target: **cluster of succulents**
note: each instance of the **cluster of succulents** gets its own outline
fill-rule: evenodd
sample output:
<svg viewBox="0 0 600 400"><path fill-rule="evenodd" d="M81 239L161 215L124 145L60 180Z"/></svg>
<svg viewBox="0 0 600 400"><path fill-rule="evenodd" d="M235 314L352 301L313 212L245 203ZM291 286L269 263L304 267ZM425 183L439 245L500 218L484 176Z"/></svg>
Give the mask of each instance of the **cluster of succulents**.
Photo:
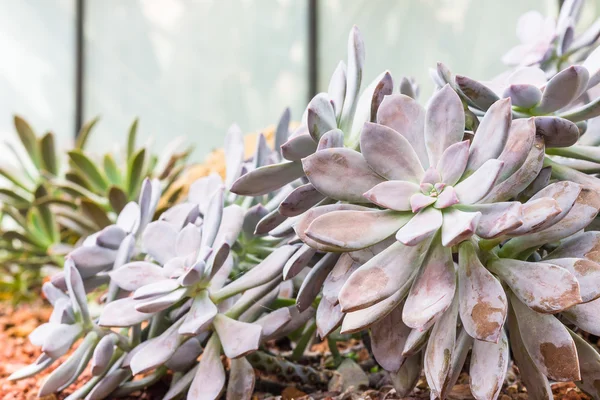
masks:
<svg viewBox="0 0 600 400"><path fill-rule="evenodd" d="M14 122L22 150L7 142L6 147L20 164L21 169L11 168L7 165L0 166L0 175L7 184L0 189L1 208L0 231L1 235L0 266L2 291L11 294L14 301L26 296L32 287L40 284L42 266L63 267L64 257L80 239L113 223L117 215L129 201L137 198L144 177L158 178L165 192L185 168L190 149L180 150L181 141L174 141L160 156L151 153L148 146L136 146L137 120L130 127L122 159L115 159L113 152L98 156L86 150L86 144L98 119L91 120L82 127L74 146L67 154L67 160L63 160L62 152L57 149L53 133L49 132L39 137L23 118L15 115ZM162 202L166 204L177 200L181 194L181 189Z"/></svg>
<svg viewBox="0 0 600 400"><path fill-rule="evenodd" d="M290 112L285 111L278 125L273 149L260 135L253 157L245 160L242 133L234 124L225 137L226 177L211 175L192 183L185 201L155 213L162 185L156 180L145 179L138 199L121 207L118 217L67 255L64 270L44 285L43 291L55 308L49 322L36 329L29 338L43 350L36 363L10 376L15 380L39 373L67 354L68 358L46 378L39 395L53 394L72 384L91 362L92 378L67 398L99 399L127 394L170 376L170 388L164 399L251 399L255 383L254 369L269 364L298 380L321 381L328 376L288 360L278 361L264 351L267 340L291 337L296 358L315 334L323 338L369 331L372 356L388 374L399 396L410 394L423 372L435 399L445 399L468 362L471 392L476 399L498 399L512 357L532 399L552 399L551 381L572 381L594 398L600 398L600 353L580 335L581 331L600 336L600 232L593 231L600 208L600 156L594 119L600 115L600 99L592 95L600 77L600 55L593 29L573 41L573 28L582 2L566 0L542 56L537 47L518 50L535 52L523 65L486 84L451 72L441 63L431 74L439 87L424 107L417 101L418 87L409 77L396 82L385 71L361 91L365 50L358 28L351 29L347 63L339 62L326 92L317 94L309 103L299 126L290 133ZM85 294L100 291L99 306L89 307ZM587 56L581 65L569 65L582 50Z"/></svg>

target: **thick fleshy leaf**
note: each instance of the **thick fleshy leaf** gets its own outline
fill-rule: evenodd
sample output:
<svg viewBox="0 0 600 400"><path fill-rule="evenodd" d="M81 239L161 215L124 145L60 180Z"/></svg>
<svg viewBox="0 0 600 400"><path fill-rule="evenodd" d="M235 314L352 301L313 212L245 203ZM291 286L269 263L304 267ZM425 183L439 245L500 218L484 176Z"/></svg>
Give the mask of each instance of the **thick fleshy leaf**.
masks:
<svg viewBox="0 0 600 400"><path fill-rule="evenodd" d="M330 79L327 92L332 102L338 122L341 115L345 95L346 91L346 64L341 60L336 67Z"/></svg>
<svg viewBox="0 0 600 400"><path fill-rule="evenodd" d="M370 211L371 209L362 206L349 204L329 204L312 208L300 216L293 227L294 230L298 236L303 242L316 249L324 251L342 251L338 247L326 245L316 241L307 236L306 232L311 223L317 218L332 211L351 210L357 210Z"/></svg>
<svg viewBox="0 0 600 400"><path fill-rule="evenodd" d="M167 278L165 275L164 270L156 264L144 261L135 261L130 263L126 264L119 268L110 272L111 279L121 288L128 291L134 291L143 286L163 280Z"/></svg>
<svg viewBox="0 0 600 400"><path fill-rule="evenodd" d="M596 216L600 207L600 196L593 190L587 188L583 188L573 206L566 216L557 223L539 232L515 238L509 241L501 250L501 254L517 254L528 249L534 248L540 245L557 241L573 234L588 226Z"/></svg>
<svg viewBox="0 0 600 400"><path fill-rule="evenodd" d="M245 355L258 349L262 330L261 326L234 320L222 314L217 314L213 321L214 328L222 343L224 352L228 358L237 358Z"/></svg>
<svg viewBox="0 0 600 400"><path fill-rule="evenodd" d="M43 353L36 359L34 363L20 369L13 373L9 376L7 378L8 381L14 381L30 377L35 375L49 367L55 360L47 355Z"/></svg>
<svg viewBox="0 0 600 400"><path fill-rule="evenodd" d="M407 338L402 352L403 356L408 357L416 354L423 349L428 339L429 335L429 329L422 330L416 329L412 329Z"/></svg>
<svg viewBox="0 0 600 400"><path fill-rule="evenodd" d="M127 233L136 231L138 226L139 226L141 213L140 212L140 208L138 204L132 201L128 203L121 211L117 219L116 224Z"/></svg>
<svg viewBox="0 0 600 400"><path fill-rule="evenodd" d="M234 182L231 188L231 192L241 195L252 196L258 196L272 192L297 179L304 175L304 171L300 162L284 162L286 163L274 164L261 167L242 176Z"/></svg>
<svg viewBox="0 0 600 400"><path fill-rule="evenodd" d="M549 80L544 89L540 103L534 110L537 114L547 114L558 110L566 106L581 95L587 86L589 75L588 71L585 67L574 65L559 72Z"/></svg>
<svg viewBox="0 0 600 400"><path fill-rule="evenodd" d="M557 203L561 211L550 223L549 225L560 221L571 209L575 203L580 193L582 188L579 184L567 181L559 181L561 182L556 182L545 187L532 196L530 200L534 200L546 197L553 198ZM544 228L548 226L543 226Z"/></svg>
<svg viewBox="0 0 600 400"><path fill-rule="evenodd" d="M338 304L338 296L343 286L347 280L352 274L355 271L360 267L360 263L356 262L348 253L343 253L338 260L336 264L324 282L322 292L323 297L333 304Z"/></svg>
<svg viewBox="0 0 600 400"><path fill-rule="evenodd" d="M83 331L82 325L76 324L71 325L67 324L59 324L52 328L47 334L42 347L42 351L52 358L58 358L65 354L71 347L74 342L79 338Z"/></svg>
<svg viewBox="0 0 600 400"><path fill-rule="evenodd" d="M210 199L215 190L223 184L221 177L217 173L213 173L205 177L196 180L190 185L188 193L188 202L192 204L196 204L201 214L206 214L206 210Z"/></svg>
<svg viewBox="0 0 600 400"><path fill-rule="evenodd" d="M425 124L425 139L429 161L429 165L436 165L441 158L444 151L451 145L459 142L463 139L465 123L465 117L462 102L454 90L448 84L433 95L429 102L426 113Z"/></svg>
<svg viewBox="0 0 600 400"><path fill-rule="evenodd" d="M423 170L430 166L426 148L424 135L425 117L425 110L416 100L404 95L393 94L385 97L379 108L377 115L377 122L392 129L404 137L411 145L420 160Z"/></svg>
<svg viewBox="0 0 600 400"><path fill-rule="evenodd" d="M517 236L535 232L543 229L552 223L562 211L562 210L557 201L550 197L542 197L535 199L531 199L521 207L522 213L522 220L523 224L519 227L510 232L510 235Z"/></svg>
<svg viewBox="0 0 600 400"><path fill-rule="evenodd" d="M329 130L337 128L337 122L333 104L327 93L319 93L311 99L307 107L307 124L308 130L315 143L317 143L322 135Z"/></svg>
<svg viewBox="0 0 600 400"><path fill-rule="evenodd" d="M327 253L316 263L305 277L299 290L296 300L296 305L300 313L310 307L317 296L325 280L335 265L339 257L339 255L335 253Z"/></svg>
<svg viewBox="0 0 600 400"><path fill-rule="evenodd" d="M317 309L316 318L317 331L321 339L323 339L339 327L345 315L341 310L341 306L330 301L326 298L324 296L320 301Z"/></svg>
<svg viewBox="0 0 600 400"><path fill-rule="evenodd" d="M405 360L402 351L407 337L412 330L404 324L402 320L402 307L398 306L390 313L375 324L371 326L371 345L373 354L376 361L387 371L394 372L399 370Z"/></svg>
<svg viewBox="0 0 600 400"><path fill-rule="evenodd" d="M165 366L174 371L181 372L186 372L195 364L198 357L202 353L202 348L197 338L193 337L186 341L180 346L177 349L165 364Z"/></svg>
<svg viewBox="0 0 600 400"><path fill-rule="evenodd" d="M115 250L118 249L120 244L125 237L126 233L123 229L116 225L109 225L99 232L96 238L96 242L99 246Z"/></svg>
<svg viewBox="0 0 600 400"><path fill-rule="evenodd" d="M508 284L514 292L517 297L535 311L543 313L554 313L572 306L581 302L579 286L576 278L567 270L556 265L542 262L531 262L509 259L496 259L488 263L488 268Z"/></svg>
<svg viewBox="0 0 600 400"><path fill-rule="evenodd" d="M431 207L429 207L421 211L415 215L405 224L398 231L395 238L402 243L409 246L413 246L430 237L433 236L442 225L443 220L441 211Z"/></svg>
<svg viewBox="0 0 600 400"><path fill-rule="evenodd" d="M160 263L163 264L176 256L176 249L177 231L170 223L163 221L156 221L149 224L144 231L142 238L142 245L149 255L150 255Z"/></svg>
<svg viewBox="0 0 600 400"><path fill-rule="evenodd" d="M188 288L180 288L160 297L148 299L143 300L135 306L135 309L140 312L151 313L155 313L166 309L173 305L184 298L188 293Z"/></svg>
<svg viewBox="0 0 600 400"><path fill-rule="evenodd" d="M584 339L571 331L569 331L575 343L580 367L581 381L575 383L577 386L584 391L589 394L594 398L598 398L600 395L600 390L597 383L600 378L600 355L597 350Z"/></svg>
<svg viewBox="0 0 600 400"><path fill-rule="evenodd" d="M499 160L504 161L504 164L498 180L500 183L506 179L520 168L527 158L533 145L536 132L535 121L534 117L527 119L517 119L512 121L504 148L498 158Z"/></svg>
<svg viewBox="0 0 600 400"><path fill-rule="evenodd" d="M98 273L111 268L116 258L117 252L114 250L93 245L95 246L83 246L75 249L69 253L69 257L72 259L82 278L90 277Z"/></svg>
<svg viewBox="0 0 600 400"><path fill-rule="evenodd" d="M97 376L105 373L108 369L110 365L110 361L114 353L116 343L118 339L115 334L109 334L101 338L94 350L92 358L91 371L92 375Z"/></svg>
<svg viewBox="0 0 600 400"><path fill-rule="evenodd" d="M346 75L346 88L343 107L340 117L340 127L344 132L348 132L354 116L357 105L357 98L359 94L362 80L365 57L365 48L363 39L361 34L357 27L353 26L349 35L348 44L348 59Z"/></svg>
<svg viewBox="0 0 600 400"><path fill-rule="evenodd" d="M505 162L495 159L488 160L470 176L455 186L454 187L461 204L473 204L478 202L488 194L496 182L504 163Z"/></svg>
<svg viewBox="0 0 600 400"><path fill-rule="evenodd" d="M432 196L426 195L422 193L414 193L410 198L410 204L412 213L417 213L430 205L435 203L437 200L437 198Z"/></svg>
<svg viewBox="0 0 600 400"><path fill-rule="evenodd" d="M509 232L522 225L522 220L521 203L517 202L499 202L501 203L481 204L477 204L466 206L460 205L456 207L460 210L471 212L477 212L481 213L476 230L477 235L485 239L491 239Z"/></svg>
<svg viewBox="0 0 600 400"><path fill-rule="evenodd" d="M287 142L289 135L289 127L291 119L291 112L289 107L284 110L278 122L275 132L275 139L274 148L276 152L279 151L283 143Z"/></svg>
<svg viewBox="0 0 600 400"><path fill-rule="evenodd" d="M204 350L200 363L190 387L187 397L188 400L217 400L219 397L225 385L226 377L226 373L220 358L221 344L217 335L213 334L209 340Z"/></svg>
<svg viewBox="0 0 600 400"><path fill-rule="evenodd" d="M321 201L326 197L318 191L316 189L311 183L300 186L290 193L280 204L278 209L281 214L288 217L298 216Z"/></svg>
<svg viewBox="0 0 600 400"><path fill-rule="evenodd" d="M199 250L201 242L202 236L200 231L197 226L191 223L189 223L178 233L176 241L176 254L179 256L186 256L194 252Z"/></svg>
<svg viewBox="0 0 600 400"><path fill-rule="evenodd" d="M461 141L450 146L445 150L437 164L436 170L441 174L441 181L447 185L453 185L457 183L464 173L469 157L469 141Z"/></svg>
<svg viewBox="0 0 600 400"><path fill-rule="evenodd" d="M342 323L341 332L343 334L348 334L358 332L370 327L375 323L383 318L395 309L404 299L410 287L409 282L391 296L384 300L370 307L362 309L346 314Z"/></svg>
<svg viewBox="0 0 600 400"><path fill-rule="evenodd" d="M217 308L210 299L206 290L203 290L195 296L191 307L185 318L184 322L179 329L179 334L184 335L196 335L205 330L210 324L218 312Z"/></svg>
<svg viewBox="0 0 600 400"><path fill-rule="evenodd" d="M349 147L353 147L359 142L363 125L367 122L375 122L378 109L385 96L391 95L394 88L393 80L389 71L384 71L371 82L365 89L358 100L355 114L352 123L352 127L349 139Z"/></svg>
<svg viewBox="0 0 600 400"><path fill-rule="evenodd" d="M443 246L439 238L435 238L430 247L420 270L412 285L403 310L403 322L411 328L422 329L428 326L450 307L455 294L456 286L456 274L451 249Z"/></svg>
<svg viewBox="0 0 600 400"><path fill-rule="evenodd" d="M338 298L344 312L349 312L368 307L393 295L404 285L412 280L422 264L430 241L424 241L415 246L409 246L396 242L361 266L351 275L340 290Z"/></svg>
<svg viewBox="0 0 600 400"><path fill-rule="evenodd" d="M38 393L39 398L59 391L74 381L84 369L92 355L93 349L98 339L98 335L94 332L89 332L85 338L74 353L55 370L52 373L44 382Z"/></svg>
<svg viewBox="0 0 600 400"><path fill-rule="evenodd" d="M302 164L307 177L317 190L323 194L334 199L361 203L367 201L363 196L364 193L384 180L371 169L361 154L353 150L345 148L332 148L317 152L307 158L303 159Z"/></svg>
<svg viewBox="0 0 600 400"><path fill-rule="evenodd" d="M275 335L280 330L292 319L289 309L285 308L282 308L272 311L255 321L254 323L262 327L262 331L261 333L262 337L267 337Z"/></svg>
<svg viewBox="0 0 600 400"><path fill-rule="evenodd" d="M231 365L226 397L227 400L250 400L254 391L255 377L254 369L253 368L249 361L244 358L239 358L231 360Z"/></svg>
<svg viewBox="0 0 600 400"><path fill-rule="evenodd" d="M216 189L212 195L207 207L206 214L204 217L202 228L201 243L200 247L212 247L220 226L223 215L224 195L225 187L221 186Z"/></svg>
<svg viewBox="0 0 600 400"><path fill-rule="evenodd" d="M364 197L373 203L385 208L398 211L411 211L411 196L420 191L419 185L413 182L394 180L393 180L380 183L364 194Z"/></svg>
<svg viewBox="0 0 600 400"><path fill-rule="evenodd" d="M239 126L233 123L229 128L225 137L224 148L226 156L225 159L226 174L225 185L229 188L240 175L244 158L244 141L243 134Z"/></svg>
<svg viewBox="0 0 600 400"><path fill-rule="evenodd" d="M510 334L510 343L515 362L518 365L522 375L522 379L526 386L529 394L534 398L544 400L550 400L554 398L548 380L541 370L539 365L530 355L523 341L523 336L518 326L528 322L519 322L516 317L512 306L509 308L508 323Z"/></svg>
<svg viewBox="0 0 600 400"><path fill-rule="evenodd" d="M451 208L443 211L442 239L442 243L444 246L451 247L469 238L475 233L481 214L478 212L464 212L455 208Z"/></svg>
<svg viewBox="0 0 600 400"><path fill-rule="evenodd" d="M424 172L423 168L415 151L406 137L387 126L373 123L365 123L362 129L360 140L361 153L371 168L380 175L391 180L402 180L406 181L419 182Z"/></svg>
<svg viewBox="0 0 600 400"><path fill-rule="evenodd" d="M512 118L511 103L510 99L502 99L493 104L487 111L481 121L469 150L469 160L466 169L467 172L474 172L484 164L488 160L497 158L501 154L504 149L508 136Z"/></svg>
<svg viewBox="0 0 600 400"><path fill-rule="evenodd" d="M497 344L478 340L474 341L470 365L470 388L476 400L496 399L502 387L507 370L509 359L509 348L508 339L503 329L502 334Z"/></svg>
<svg viewBox="0 0 600 400"><path fill-rule="evenodd" d="M470 100L479 108L486 111L489 108L499 99L498 95L492 90L483 84L465 76L456 75L455 80L456 83L464 95Z"/></svg>
<svg viewBox="0 0 600 400"><path fill-rule="evenodd" d="M90 324L91 322L90 315L88 309L86 293L82 279L71 258L66 257L64 265L65 277L68 292L73 310L81 319L83 324Z"/></svg>
<svg viewBox="0 0 600 400"><path fill-rule="evenodd" d="M208 200L203 200L200 204L188 202L177 204L173 206L159 216L159 221L167 222L172 225L173 229L177 232L182 228L189 223L195 223L200 215L200 209L201 205L205 206L208 202ZM220 177L217 185L221 185Z"/></svg>
<svg viewBox="0 0 600 400"><path fill-rule="evenodd" d="M152 344L145 347L136 353L130 361L130 367L133 375L135 375L146 372L163 364L170 359L177 349L181 342L181 338L178 334L178 329L184 320L180 320L171 325L171 326L159 336L152 340Z"/></svg>
<svg viewBox="0 0 600 400"><path fill-rule="evenodd" d="M585 331L594 335L598 335L600 332L600 325L599 321L600 311L600 300L597 299L588 303L578 304L562 312L562 314L569 320L573 322L576 326Z"/></svg>
<svg viewBox="0 0 600 400"><path fill-rule="evenodd" d="M259 286L272 280L281 274L284 266L287 261L297 249L295 246L287 245L280 247L267 256L263 261L242 276L213 294L212 299L222 299L227 298L251 288Z"/></svg>
<svg viewBox="0 0 600 400"><path fill-rule="evenodd" d="M546 260L550 260L558 258L576 257L577 258L586 258L595 262L600 262L600 232L588 231L567 238L561 241L560 245L546 257Z"/></svg>
<svg viewBox="0 0 600 400"><path fill-rule="evenodd" d="M458 313L458 301L453 301L448 307L447 311L443 313L433 327L425 353L424 362L424 368L427 381L434 395L438 398L445 398L445 390L447 386L447 382L451 377L451 362L455 347L456 341L456 325Z"/></svg>
<svg viewBox="0 0 600 400"><path fill-rule="evenodd" d="M299 161L304 158L314 153L317 149L317 143L307 132L306 134L302 134L292 137L281 146L281 151L284 158L290 161Z"/></svg>
<svg viewBox="0 0 600 400"><path fill-rule="evenodd" d="M416 386L420 376L422 368L422 354L416 354L407 358L399 370L390 374L390 377L392 384L396 391L397 395L401 397L409 395Z"/></svg>
<svg viewBox="0 0 600 400"><path fill-rule="evenodd" d="M316 253L316 250L305 244L286 262L283 271L283 279L286 280L290 279L294 277L304 269L308 264Z"/></svg>
<svg viewBox="0 0 600 400"><path fill-rule="evenodd" d="M418 96L419 89L417 84L416 84L412 78L410 79L406 77L402 77L399 86L399 90L401 94L408 96L414 99L416 99Z"/></svg>
<svg viewBox="0 0 600 400"><path fill-rule="evenodd" d="M545 116L543 117L535 117L536 131L537 135L543 136L546 147L550 148L555 147L567 147L576 143L579 137L579 130L573 122L563 118L552 116Z"/></svg>
<svg viewBox="0 0 600 400"><path fill-rule="evenodd" d="M134 292L133 297L135 299L146 299L167 294L172 292L180 287L179 283L175 280L169 279L164 279L164 280L156 282L151 283L141 287Z"/></svg>
<svg viewBox="0 0 600 400"><path fill-rule="evenodd" d="M496 342L500 336L507 312L507 299L501 284L481 263L471 242L466 242L461 244L459 251L458 286L459 294L459 310L464 329L474 338L480 341Z"/></svg>
<svg viewBox="0 0 600 400"><path fill-rule="evenodd" d="M518 169L506 179L495 185L488 194L481 202L490 203L509 200L513 198L518 194L529 186L529 184L535 180L543 166L545 152L544 139L539 136L535 136L534 143L527 155L527 157ZM513 156L506 156L511 160ZM507 172L503 169L502 173ZM504 165L507 165L505 160Z"/></svg>
<svg viewBox="0 0 600 400"><path fill-rule="evenodd" d="M509 86L504 90L503 97L511 99L513 105L520 108L528 110L534 107L540 103L542 96L542 91L536 86L529 84L514 84Z"/></svg>
<svg viewBox="0 0 600 400"><path fill-rule="evenodd" d="M128 327L142 322L151 318L153 314L138 312L135 307L142 301L127 297L127 298L116 300L105 305L98 323L100 326L115 327Z"/></svg>
<svg viewBox="0 0 600 400"><path fill-rule="evenodd" d="M331 148L342 147L344 146L344 133L339 129L335 129L325 133L321 138L318 144L317 151Z"/></svg>
<svg viewBox="0 0 600 400"><path fill-rule="evenodd" d="M357 250L371 246L391 236L410 220L411 214L385 210L381 211L364 211L342 210L328 213L318 217L311 223L305 233L309 237L316 241L349 250Z"/></svg>
<svg viewBox="0 0 600 400"><path fill-rule="evenodd" d="M557 381L580 381L579 365L575 345L569 333L562 323L552 315L537 313L518 300L515 296L511 296L511 303L517 319L520 333L524 345L532 359L546 376Z"/></svg>

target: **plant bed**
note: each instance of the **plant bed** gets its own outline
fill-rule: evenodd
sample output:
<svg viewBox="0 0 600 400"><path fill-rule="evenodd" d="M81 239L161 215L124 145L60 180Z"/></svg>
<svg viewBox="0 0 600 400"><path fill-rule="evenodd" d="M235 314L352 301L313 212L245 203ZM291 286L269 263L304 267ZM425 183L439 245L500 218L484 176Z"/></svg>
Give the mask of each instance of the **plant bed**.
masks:
<svg viewBox="0 0 600 400"><path fill-rule="evenodd" d="M15 382L6 381L6 377L21 368L33 362L40 355L40 349L30 344L27 337L37 326L47 320L53 309L48 303L38 302L31 304L24 304L16 307L4 304L0 310L0 383L0 400L29 400L36 399L40 385L53 369L34 377ZM353 340L349 342L338 342L338 347L342 354L358 362L369 378L370 387L358 389L352 387L342 392L338 390L319 390L278 379L277 375L270 375L255 369L258 379L253 399L316 400L356 400L360 399L383 400L396 400L429 399L430 395L424 376L421 377L414 391L408 396L398 397L386 374L380 369L376 372L374 361L361 341ZM512 364L499 398L503 400L529 398L525 389L519 379L518 369ZM326 363L331 361L331 354L326 340L313 345L303 361L313 368L323 370ZM553 384L552 389L556 400L588 400L592 398L584 394L571 382ZM122 398L126 400L161 400L168 387L168 377L164 382L160 382L152 387ZM462 400L473 399L469 389L467 373L462 373L449 395L449 399ZM59 395L50 395L42 398L48 400L63 400L91 376L87 370L74 384ZM281 353L276 343L268 343L265 350L274 355Z"/></svg>

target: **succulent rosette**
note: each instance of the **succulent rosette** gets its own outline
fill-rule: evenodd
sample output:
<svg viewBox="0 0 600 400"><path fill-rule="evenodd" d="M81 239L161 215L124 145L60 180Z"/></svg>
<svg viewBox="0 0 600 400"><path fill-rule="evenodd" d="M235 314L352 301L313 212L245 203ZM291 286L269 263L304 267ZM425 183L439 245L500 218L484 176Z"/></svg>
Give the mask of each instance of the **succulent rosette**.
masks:
<svg viewBox="0 0 600 400"><path fill-rule="evenodd" d="M548 16L544 17L539 11L530 11L522 15L518 20L516 30L517 36L521 43L511 49L503 56L502 60L505 64L523 66L541 65L544 69L553 68L571 60L577 61L586 55L595 45L600 33L600 21L596 20L583 32L576 36L575 30L582 14L584 0L567 0L563 2L557 19Z"/></svg>
<svg viewBox="0 0 600 400"><path fill-rule="evenodd" d="M544 139L536 136L533 119L512 120L510 99L499 100L490 107L471 141L464 139L465 116L461 100L448 84L434 94L426 110L408 96L388 95L379 108L376 123L366 123L361 133L360 153L349 149L329 149L307 157L303 162L307 177L316 188L328 197L353 204L340 203L315 208L304 215L295 227L303 242L321 251L344 252L324 282L322 299L317 312L317 323L325 334L340 325L343 333L371 328L373 355L383 367L393 373L397 390L410 391L416 382L422 351L427 380L435 396L443 398L456 380L468 352L472 347L471 388L478 398L496 398L508 364L508 339L503 329L509 303L505 288L534 313L556 313L593 298L595 291L583 299L578 285L595 286L594 274L583 276L574 270L575 259L552 264L525 262L544 244L562 239L586 227L595 217L600 206L592 191L572 182L559 182L548 185L548 175L539 175L544 157ZM578 379L579 375L553 374L541 368L552 379ZM509 200L526 197L525 203ZM458 254L458 266L454 262L453 252ZM463 326L457 335L456 326Z"/></svg>

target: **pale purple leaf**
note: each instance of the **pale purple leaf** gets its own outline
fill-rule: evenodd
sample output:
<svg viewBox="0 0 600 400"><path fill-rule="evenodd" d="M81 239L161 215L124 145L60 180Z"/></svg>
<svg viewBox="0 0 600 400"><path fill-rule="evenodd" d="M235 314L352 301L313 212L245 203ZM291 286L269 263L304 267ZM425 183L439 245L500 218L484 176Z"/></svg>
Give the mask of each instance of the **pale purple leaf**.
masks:
<svg viewBox="0 0 600 400"><path fill-rule="evenodd" d="M456 285L456 274L451 249L443 246L437 237L430 247L420 270L412 285L403 310L403 322L411 328L422 329L428 326L449 308L455 295Z"/></svg>
<svg viewBox="0 0 600 400"><path fill-rule="evenodd" d="M217 314L213 321L214 328L223 346L224 352L228 358L237 358L248 354L258 349L262 329L260 325L253 324L237 321L222 314Z"/></svg>
<svg viewBox="0 0 600 400"><path fill-rule="evenodd" d="M451 145L459 142L463 139L465 122L465 116L462 103L455 91L448 84L433 95L429 102L426 113L425 124L425 139L429 161L429 165L437 165L444 151Z"/></svg>
<svg viewBox="0 0 600 400"><path fill-rule="evenodd" d="M500 336L507 312L507 299L501 284L481 263L472 242L464 242L459 249L458 287L459 293L459 310L464 329L474 338L483 341L496 342Z"/></svg>
<svg viewBox="0 0 600 400"><path fill-rule="evenodd" d="M298 187L287 196L280 204L278 208L280 214L289 217L298 216L321 201L326 197L318 191L316 189L312 184L308 183Z"/></svg>
<svg viewBox="0 0 600 400"><path fill-rule="evenodd" d="M393 311L373 325L371 327L371 344L373 355L378 364L382 366L386 371L394 372L399 370L405 360L402 352L404 344L411 329L404 324L402 320L402 309L399 305Z"/></svg>
<svg viewBox="0 0 600 400"><path fill-rule="evenodd" d="M317 296L325 280L335 265L339 257L339 254L333 253L327 253L312 267L310 271L304 279L296 297L296 305L300 313L310 307Z"/></svg>
<svg viewBox="0 0 600 400"><path fill-rule="evenodd" d="M349 312L372 306L396 293L407 282L411 282L422 263L429 245L429 241L424 241L415 246L409 246L396 242L361 266L348 278L339 293L338 298L344 312Z"/></svg>
<svg viewBox="0 0 600 400"><path fill-rule="evenodd" d="M302 163L306 175L315 188L324 195L339 200L351 201L360 203L368 201L362 195L380 182L384 180L371 169L361 154L353 150L345 148L333 148L320 151L304 159Z"/></svg>
<svg viewBox="0 0 600 400"><path fill-rule="evenodd" d="M230 190L234 193L241 195L252 196L257 196L269 193L280 188L304 175L304 171L300 162L283 162L285 163L273 164L261 167L242 176L234 182Z"/></svg>
<svg viewBox="0 0 600 400"><path fill-rule="evenodd" d="M507 370L509 359L509 346L507 337L502 329L502 335L499 339L498 343L475 340L473 346L469 372L470 372L470 388L476 400L482 400L493 399L497 398L502 387Z"/></svg>
<svg viewBox="0 0 600 400"><path fill-rule="evenodd" d="M413 182L396 180L391 180L380 183L364 194L364 197L376 205L389 209L399 211L411 211L411 196L420 191L419 185Z"/></svg>
<svg viewBox="0 0 600 400"><path fill-rule="evenodd" d="M470 176L456 185L454 187L461 204L473 204L478 202L489 194L496 182L504 163L505 162L495 159L488 160Z"/></svg>
<svg viewBox="0 0 600 400"><path fill-rule="evenodd" d="M411 214L386 210L366 211L342 210L324 214L318 217L313 221L305 232L307 236L316 241L348 250L357 250L371 246L393 235L411 219Z"/></svg>
<svg viewBox="0 0 600 400"><path fill-rule="evenodd" d="M425 109L416 101L408 96L395 94L385 97L379 108L377 115L377 122L392 129L405 138L412 147L417 155L424 170L430 166L425 145L424 133L425 119Z"/></svg>
<svg viewBox="0 0 600 400"><path fill-rule="evenodd" d="M225 385L226 377L226 373L220 358L221 344L217 335L213 334L209 340L204 350L198 369L197 369L187 395L187 400L218 400ZM164 397L169 398L168 394ZM169 397L174 398L175 396Z"/></svg>
<svg viewBox="0 0 600 400"><path fill-rule="evenodd" d="M402 224L396 235L396 239L406 245L413 246L428 238L432 237L442 225L443 220L441 211L432 207L430 207L421 211L415 215L406 223Z"/></svg>

